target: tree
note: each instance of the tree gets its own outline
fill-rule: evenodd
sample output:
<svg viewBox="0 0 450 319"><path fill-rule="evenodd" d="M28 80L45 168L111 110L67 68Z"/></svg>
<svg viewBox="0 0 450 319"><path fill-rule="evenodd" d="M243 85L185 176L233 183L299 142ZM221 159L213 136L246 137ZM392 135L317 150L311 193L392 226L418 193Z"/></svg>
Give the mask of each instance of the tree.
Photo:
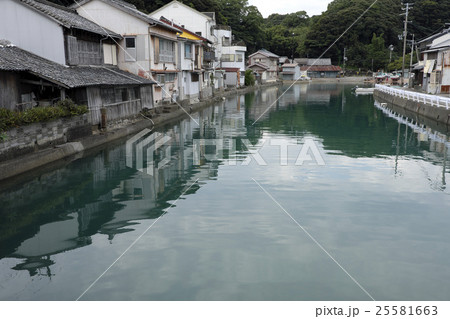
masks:
<svg viewBox="0 0 450 319"><path fill-rule="evenodd" d="M370 44L374 33L379 34L383 34L386 42L393 44L398 42L398 36L401 32L401 5L399 1L393 0L378 0L365 14L364 12L373 4L373 0L335 0L329 4L327 11L322 14L313 24L305 40L306 53L312 57L317 57L327 50L325 57L331 57L335 63L339 61L343 55L343 49L346 48L358 47L353 52L357 54L357 59L353 59L349 54L349 63L360 59L359 56L363 51L360 44L365 45ZM345 31L354 23L354 24L346 33ZM330 47L336 41L335 45Z"/></svg>
<svg viewBox="0 0 450 319"><path fill-rule="evenodd" d="M415 34L417 40L431 35L437 32L443 28L445 23L450 22L450 1L448 0L437 1L423 0L410 1L415 3L411 10L409 32Z"/></svg>
<svg viewBox="0 0 450 319"><path fill-rule="evenodd" d="M245 86L254 86L255 82L255 76L253 75L253 71L250 69L249 69L245 71Z"/></svg>
<svg viewBox="0 0 450 319"><path fill-rule="evenodd" d="M389 59L389 52L385 45L385 41L382 34L378 37L374 32L371 43L367 47L368 60L366 62L366 66L371 68L373 64L374 71L381 69L386 69Z"/></svg>

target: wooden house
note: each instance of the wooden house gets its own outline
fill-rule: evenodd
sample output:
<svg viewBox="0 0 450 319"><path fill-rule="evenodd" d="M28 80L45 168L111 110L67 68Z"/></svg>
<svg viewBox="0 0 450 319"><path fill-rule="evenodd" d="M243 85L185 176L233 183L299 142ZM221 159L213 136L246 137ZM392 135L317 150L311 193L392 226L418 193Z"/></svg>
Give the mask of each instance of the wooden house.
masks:
<svg viewBox="0 0 450 319"><path fill-rule="evenodd" d="M249 68L261 75L261 82L263 83L268 82L272 82L277 81L278 77L278 70L279 56L271 52L264 49L261 49L254 53L248 57L249 61Z"/></svg>
<svg viewBox="0 0 450 319"><path fill-rule="evenodd" d="M60 99L71 98L75 103L87 105L90 111L90 120L93 125L100 124L100 108L106 108L108 120L117 120L138 114L142 108L152 106L151 86L154 82L120 70L116 68L106 67L94 67L84 66L68 67L43 58L32 53L21 49L5 42L0 42L0 106L12 110L22 110L30 107L51 105Z"/></svg>
<svg viewBox="0 0 450 319"><path fill-rule="evenodd" d="M0 12L0 39L9 40L12 45L4 41L2 47L0 58L2 65L1 77L2 85L0 91L2 107L13 109L52 104L57 100L69 97L80 103L89 105L91 113L91 123L98 124L100 117L100 107L106 107L111 115L110 119L120 118L137 114L144 107L153 108L152 93L152 85L155 81L145 80L117 68L117 49L116 42L121 40L122 36L96 24L80 15L74 10L41 0L4 0Z"/></svg>

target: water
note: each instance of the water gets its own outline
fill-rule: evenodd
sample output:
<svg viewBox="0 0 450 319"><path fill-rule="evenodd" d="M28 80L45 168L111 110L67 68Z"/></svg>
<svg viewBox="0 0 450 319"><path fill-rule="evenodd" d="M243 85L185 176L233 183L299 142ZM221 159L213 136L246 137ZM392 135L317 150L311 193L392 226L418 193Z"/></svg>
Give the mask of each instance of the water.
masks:
<svg viewBox="0 0 450 319"><path fill-rule="evenodd" d="M449 139L444 130L436 132L415 122L403 119L376 106L372 96L353 96L351 87L335 84L301 84L293 87L276 102L277 97L286 89L273 87L243 96L229 98L181 122L116 143L66 164L37 172L28 179L2 186L0 197L0 300L91 300L370 300L370 296L378 300L450 300L450 210L449 191L446 182L449 178Z"/></svg>

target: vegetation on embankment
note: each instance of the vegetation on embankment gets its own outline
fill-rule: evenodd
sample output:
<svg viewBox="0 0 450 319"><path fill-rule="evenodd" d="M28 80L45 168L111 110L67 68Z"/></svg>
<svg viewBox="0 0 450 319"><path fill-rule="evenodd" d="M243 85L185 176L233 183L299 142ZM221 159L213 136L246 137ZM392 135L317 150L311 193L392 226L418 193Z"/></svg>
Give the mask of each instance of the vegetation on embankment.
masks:
<svg viewBox="0 0 450 319"><path fill-rule="evenodd" d="M84 114L88 112L87 106L83 105L76 105L70 98L63 101L60 101L53 106L37 107L31 108L24 111L14 111L4 108L0 108L0 132L3 132L11 128L18 127L29 124L39 122L44 122L64 117L69 117ZM4 132L0 136L0 140L4 139Z"/></svg>

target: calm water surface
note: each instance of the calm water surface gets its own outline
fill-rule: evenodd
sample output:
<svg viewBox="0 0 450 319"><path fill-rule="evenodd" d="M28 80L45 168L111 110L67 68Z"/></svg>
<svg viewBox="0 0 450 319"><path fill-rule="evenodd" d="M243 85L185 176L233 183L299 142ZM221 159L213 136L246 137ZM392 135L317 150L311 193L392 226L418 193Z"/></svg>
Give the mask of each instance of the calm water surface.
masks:
<svg viewBox="0 0 450 319"><path fill-rule="evenodd" d="M444 129L438 132L380 109L371 96L354 96L350 87L333 84L300 84L291 88L276 102L277 97L288 87L269 88L242 96L229 98L182 121L153 132L145 132L54 169L42 171L27 180L1 186L0 199L0 300L75 300L141 235L137 243L82 296L81 300L370 300L369 296L301 229L300 225L325 248L361 286L377 300L450 300L450 191L446 183L450 178L449 159L449 138ZM274 106L264 114L267 107L275 102Z"/></svg>

